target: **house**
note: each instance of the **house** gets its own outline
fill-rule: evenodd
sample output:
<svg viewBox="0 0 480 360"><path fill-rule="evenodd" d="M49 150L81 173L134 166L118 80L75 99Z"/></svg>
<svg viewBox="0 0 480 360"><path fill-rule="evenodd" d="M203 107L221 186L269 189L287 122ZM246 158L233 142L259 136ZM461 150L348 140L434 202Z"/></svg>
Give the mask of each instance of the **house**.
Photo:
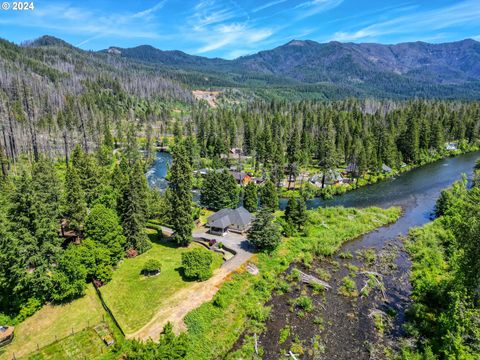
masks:
<svg viewBox="0 0 480 360"><path fill-rule="evenodd" d="M0 326L0 346L3 346L8 344L13 340L14 334L14 327L2 326Z"/></svg>
<svg viewBox="0 0 480 360"><path fill-rule="evenodd" d="M253 217L251 213L247 211L244 207L240 207L236 209L222 209L216 213L208 217L206 227L208 227L211 234L216 235L224 236L228 231L239 233L244 233L250 228Z"/></svg>
<svg viewBox="0 0 480 360"><path fill-rule="evenodd" d="M446 150L449 151L453 151L457 150L457 145L454 143L447 143L445 147Z"/></svg>
<svg viewBox="0 0 480 360"><path fill-rule="evenodd" d="M344 179L340 173L336 171L332 170L330 170L326 172L325 179L325 185L342 184L344 183ZM309 180L310 183L318 187L322 186L323 177L323 173L319 173L312 176Z"/></svg>
<svg viewBox="0 0 480 360"><path fill-rule="evenodd" d="M385 164L382 164L381 168L382 170L382 172L387 173L391 173L393 171L392 168L391 168Z"/></svg>
<svg viewBox="0 0 480 360"><path fill-rule="evenodd" d="M231 175L235 178L236 182L241 185L246 185L253 181L253 179L248 173L235 171L230 171Z"/></svg>

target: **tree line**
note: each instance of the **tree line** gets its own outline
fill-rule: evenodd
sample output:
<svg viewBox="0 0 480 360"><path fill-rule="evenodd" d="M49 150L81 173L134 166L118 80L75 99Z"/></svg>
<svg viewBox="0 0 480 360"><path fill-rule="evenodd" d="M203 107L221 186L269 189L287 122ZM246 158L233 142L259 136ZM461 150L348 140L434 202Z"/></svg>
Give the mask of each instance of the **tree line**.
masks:
<svg viewBox="0 0 480 360"><path fill-rule="evenodd" d="M412 230L406 246L412 258L411 282L413 303L408 311L409 321L406 327L407 333L413 340L413 346L405 346L399 356L404 359L477 359L480 347L480 260L480 159L476 165L473 180L473 187L469 189L465 178L442 192L436 206L437 219L423 228Z"/></svg>

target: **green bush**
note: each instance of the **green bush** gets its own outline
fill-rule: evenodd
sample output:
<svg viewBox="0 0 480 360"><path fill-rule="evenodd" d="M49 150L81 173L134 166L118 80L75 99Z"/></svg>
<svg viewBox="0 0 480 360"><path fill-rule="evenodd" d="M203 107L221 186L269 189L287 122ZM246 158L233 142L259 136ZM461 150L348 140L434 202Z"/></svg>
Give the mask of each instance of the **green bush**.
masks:
<svg viewBox="0 0 480 360"><path fill-rule="evenodd" d="M202 281L206 280L212 276L212 272L211 265L213 261L212 253L205 249L201 248L196 248L192 250L182 254L182 264L185 276L189 278L196 279Z"/></svg>
<svg viewBox="0 0 480 360"><path fill-rule="evenodd" d="M155 259L149 259L144 265L142 269L141 273L147 276L155 275L161 272L161 262Z"/></svg>
<svg viewBox="0 0 480 360"><path fill-rule="evenodd" d="M20 309L19 313L14 320L16 322L14 323L19 323L23 321L27 318L34 314L34 313L42 307L42 302L39 300L35 298L30 298Z"/></svg>

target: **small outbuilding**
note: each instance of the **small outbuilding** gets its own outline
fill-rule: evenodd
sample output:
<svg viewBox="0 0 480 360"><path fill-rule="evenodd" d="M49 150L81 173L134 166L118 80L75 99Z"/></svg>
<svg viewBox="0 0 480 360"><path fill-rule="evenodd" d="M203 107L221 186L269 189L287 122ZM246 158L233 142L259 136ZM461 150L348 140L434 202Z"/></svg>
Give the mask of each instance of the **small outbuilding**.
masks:
<svg viewBox="0 0 480 360"><path fill-rule="evenodd" d="M447 143L445 147L446 150L449 151L453 151L457 150L457 145L454 143Z"/></svg>
<svg viewBox="0 0 480 360"><path fill-rule="evenodd" d="M14 334L14 327L4 326L0 326L0 347L8 344L13 340Z"/></svg>
<svg viewBox="0 0 480 360"><path fill-rule="evenodd" d="M253 217L252 214L243 207L240 207L236 209L222 209L216 213L208 217L206 227L208 227L211 234L223 236L229 231L240 233L248 231L251 225Z"/></svg>
<svg viewBox="0 0 480 360"><path fill-rule="evenodd" d="M392 168L391 168L385 164L382 164L381 168L382 170L382 172L387 173L391 173L393 171Z"/></svg>

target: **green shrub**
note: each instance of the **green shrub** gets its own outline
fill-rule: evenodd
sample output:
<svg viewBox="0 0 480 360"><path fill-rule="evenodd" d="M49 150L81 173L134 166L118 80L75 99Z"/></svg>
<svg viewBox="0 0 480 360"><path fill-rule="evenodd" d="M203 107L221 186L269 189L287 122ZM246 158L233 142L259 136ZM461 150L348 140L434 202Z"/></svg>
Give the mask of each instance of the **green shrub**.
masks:
<svg viewBox="0 0 480 360"><path fill-rule="evenodd" d="M41 301L35 298L30 298L20 309L19 313L14 320L16 324L21 322L32 315L38 310L42 307L42 305Z"/></svg>
<svg viewBox="0 0 480 360"><path fill-rule="evenodd" d="M293 305L301 309L306 312L311 312L313 309L313 302L311 298L307 296L301 296L293 301Z"/></svg>
<svg viewBox="0 0 480 360"><path fill-rule="evenodd" d="M285 327L281 329L279 337L279 344L283 344L286 341L290 334L290 327L291 326L287 325Z"/></svg>
<svg viewBox="0 0 480 360"><path fill-rule="evenodd" d="M182 264L184 273L186 277L202 281L206 280L212 276L212 272L211 265L213 261L212 253L205 249L201 248L196 248L192 250L182 254Z"/></svg>
<svg viewBox="0 0 480 360"><path fill-rule="evenodd" d="M161 262L155 259L150 259L148 260L147 260L142 269L141 273L144 275L149 276L159 274L161 270Z"/></svg>
<svg viewBox="0 0 480 360"><path fill-rule="evenodd" d="M349 297L357 297L358 293L356 283L350 276L347 276L342 279L342 285L339 289L338 292L342 295Z"/></svg>

